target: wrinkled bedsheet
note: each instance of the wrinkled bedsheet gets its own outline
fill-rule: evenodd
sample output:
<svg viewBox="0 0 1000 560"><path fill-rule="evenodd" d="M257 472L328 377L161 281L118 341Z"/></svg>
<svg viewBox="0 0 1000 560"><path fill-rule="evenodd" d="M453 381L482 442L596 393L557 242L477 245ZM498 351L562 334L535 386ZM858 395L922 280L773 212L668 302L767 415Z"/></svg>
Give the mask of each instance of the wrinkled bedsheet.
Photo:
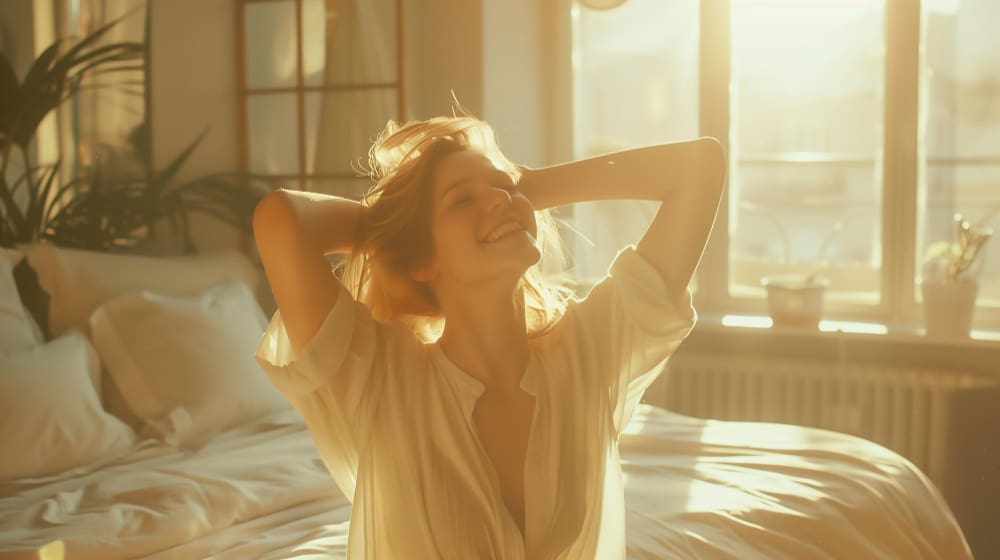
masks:
<svg viewBox="0 0 1000 560"><path fill-rule="evenodd" d="M626 492L629 559L690 558L760 559L861 558L972 558L961 531L937 489L912 464L891 451L860 438L817 429L776 424L699 420L645 404L640 405L620 441ZM0 483L0 559L40 558L40 547L64 548L68 560L133 558L172 559L324 559L345 557L350 504L331 481L297 412L289 410L222 433L196 452L184 451L150 440L141 440L128 453L51 477Z"/></svg>

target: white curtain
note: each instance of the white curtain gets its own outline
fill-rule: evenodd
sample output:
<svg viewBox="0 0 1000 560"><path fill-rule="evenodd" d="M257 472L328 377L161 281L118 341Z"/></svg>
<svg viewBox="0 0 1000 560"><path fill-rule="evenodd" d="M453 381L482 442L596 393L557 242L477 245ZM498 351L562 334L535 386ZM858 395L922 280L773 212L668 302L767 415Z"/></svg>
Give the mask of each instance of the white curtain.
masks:
<svg viewBox="0 0 1000 560"><path fill-rule="evenodd" d="M321 4L325 12L325 61L322 83L326 87L394 81L398 79L396 68L396 8L394 0L319 0L305 3L310 14L317 11L312 5ZM319 104L315 123L307 123L307 128L315 126L315 149L311 156L310 166L313 174L351 173L351 161L366 161L366 154L372 140L390 118L397 118L397 88L364 89L332 91L312 95L322 99L306 102Z"/></svg>

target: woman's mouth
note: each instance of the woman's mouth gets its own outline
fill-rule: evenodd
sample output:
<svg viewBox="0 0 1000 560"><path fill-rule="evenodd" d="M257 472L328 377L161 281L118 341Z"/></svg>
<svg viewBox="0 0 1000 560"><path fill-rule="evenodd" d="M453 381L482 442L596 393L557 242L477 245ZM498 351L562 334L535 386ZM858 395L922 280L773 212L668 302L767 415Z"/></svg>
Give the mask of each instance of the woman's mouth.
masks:
<svg viewBox="0 0 1000 560"><path fill-rule="evenodd" d="M498 242L516 237L520 232L526 232L522 226L517 221L509 221L498 226L483 240L482 243L489 244Z"/></svg>

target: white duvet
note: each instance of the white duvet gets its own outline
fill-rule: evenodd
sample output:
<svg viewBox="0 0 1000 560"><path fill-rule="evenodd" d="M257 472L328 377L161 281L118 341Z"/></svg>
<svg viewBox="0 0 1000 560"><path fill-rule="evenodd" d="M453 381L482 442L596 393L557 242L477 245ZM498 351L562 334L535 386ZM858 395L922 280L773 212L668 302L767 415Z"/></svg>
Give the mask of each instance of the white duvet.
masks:
<svg viewBox="0 0 1000 560"><path fill-rule="evenodd" d="M682 416L648 405L640 405L620 441L626 491L628 559L670 558L793 559L828 558L972 558L961 531L936 488L910 462L877 445L855 437L820 430L775 424L705 421ZM60 540L67 560L133 558L176 559L324 559L345 557L350 505L327 473L297 412L287 411L221 434L196 453L188 453L145 439L128 453L51 478L0 484L0 558L40 558L40 548Z"/></svg>

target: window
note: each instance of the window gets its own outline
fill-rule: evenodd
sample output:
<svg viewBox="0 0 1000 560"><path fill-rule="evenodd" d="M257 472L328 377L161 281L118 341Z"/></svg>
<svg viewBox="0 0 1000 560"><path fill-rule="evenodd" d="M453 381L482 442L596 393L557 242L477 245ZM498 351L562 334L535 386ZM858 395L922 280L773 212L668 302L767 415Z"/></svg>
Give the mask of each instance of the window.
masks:
<svg viewBox="0 0 1000 560"><path fill-rule="evenodd" d="M340 1L336 0L242 0L240 7L244 129L244 168L255 174L270 177L293 188L357 198L370 186L370 180L355 171L354 162L365 161L373 137L390 119L401 120L404 113L401 46L402 42L401 0Z"/></svg>
<svg viewBox="0 0 1000 560"><path fill-rule="evenodd" d="M879 214L884 66L883 0L840 2L768 2L745 0L732 2L729 155L731 159L729 228L730 294L737 297L761 297L760 277L773 272L804 272L815 265L830 281L827 299L846 292L851 298L877 302L881 267Z"/></svg>
<svg viewBox="0 0 1000 560"><path fill-rule="evenodd" d="M925 10L924 16L926 56L922 62L921 150L925 156L921 161L919 233L919 258L931 243L954 236L953 214L959 212L971 223L990 225L1000 234L1000 37L988 22L1000 21L1000 4L990 0L924 0ZM979 305L1000 306L1000 239L991 239L977 265L981 267L979 278Z"/></svg>
<svg viewBox="0 0 1000 560"><path fill-rule="evenodd" d="M953 213L962 212L970 222L1000 223L1000 40L987 22L1000 20L1000 4L987 0L728 0L631 0L618 8L600 12L573 5L574 149L577 158L629 147L713 135L726 144L730 167L727 199L693 286L702 310L766 313L762 276L778 273L818 271L830 280L826 301L826 316L919 323L920 262L929 244L954 238ZM658 202L597 202L574 207L575 227L611 249L573 242L578 274L600 277L618 247L639 239ZM1000 240L990 240L982 265L976 326L1000 326Z"/></svg>
<svg viewBox="0 0 1000 560"><path fill-rule="evenodd" d="M631 0L614 10L598 12L575 7L574 62L574 158L585 158L634 146L658 143L698 135L698 2L690 0ZM572 210L572 222L584 237L570 234L569 239L574 265L573 271L585 285L602 276L619 248L630 241L637 241L654 215L659 203L650 201L617 200L574 204Z"/></svg>

